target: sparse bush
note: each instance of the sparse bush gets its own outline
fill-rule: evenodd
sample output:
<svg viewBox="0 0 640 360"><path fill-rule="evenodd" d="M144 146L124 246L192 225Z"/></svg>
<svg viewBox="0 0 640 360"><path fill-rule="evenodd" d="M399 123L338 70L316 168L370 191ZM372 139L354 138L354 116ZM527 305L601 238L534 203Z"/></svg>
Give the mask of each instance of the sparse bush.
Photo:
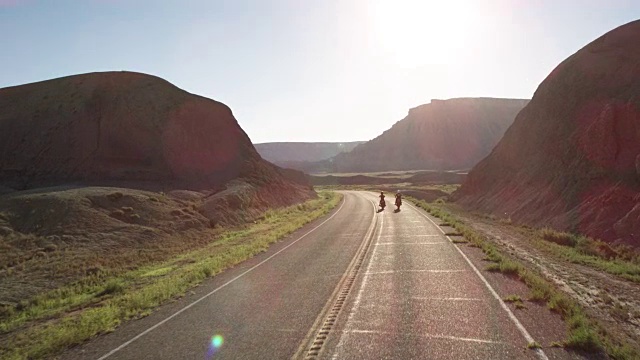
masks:
<svg viewBox="0 0 640 360"><path fill-rule="evenodd" d="M499 272L500 270L500 265L496 263L494 263L487 265L488 266L484 269L490 272Z"/></svg>
<svg viewBox="0 0 640 360"><path fill-rule="evenodd" d="M577 350L581 350L591 352L597 352L601 350L601 344L595 332L589 328L585 326L570 332L569 336L566 342L566 347L572 348Z"/></svg>
<svg viewBox="0 0 640 360"><path fill-rule="evenodd" d="M131 211L132 213L134 209L132 207L124 206L120 208L123 210L122 211L130 213Z"/></svg>
<svg viewBox="0 0 640 360"><path fill-rule="evenodd" d="M549 299L548 306L551 310L559 313L565 315L570 315L574 308L575 308L575 304L567 297L559 293L554 295Z"/></svg>
<svg viewBox="0 0 640 360"><path fill-rule="evenodd" d="M535 342L530 342L527 346L528 349L537 349L542 348L540 344L534 341Z"/></svg>
<svg viewBox="0 0 640 360"><path fill-rule="evenodd" d="M128 217L133 221L141 220L139 219L141 218L139 214L132 214Z"/></svg>
<svg viewBox="0 0 640 360"><path fill-rule="evenodd" d="M106 282L103 290L96 295L96 296L100 297L105 295L116 294L124 292L125 286L124 282L122 280L118 279L112 279Z"/></svg>
<svg viewBox="0 0 640 360"><path fill-rule="evenodd" d="M574 247L577 243L576 236L569 233L564 232L560 232L550 228L544 228L540 230L540 235L544 240L548 241L553 242L560 245Z"/></svg>
<svg viewBox="0 0 640 360"><path fill-rule="evenodd" d="M521 297L518 295L513 294L504 298L503 301L508 302L517 302L522 301Z"/></svg>

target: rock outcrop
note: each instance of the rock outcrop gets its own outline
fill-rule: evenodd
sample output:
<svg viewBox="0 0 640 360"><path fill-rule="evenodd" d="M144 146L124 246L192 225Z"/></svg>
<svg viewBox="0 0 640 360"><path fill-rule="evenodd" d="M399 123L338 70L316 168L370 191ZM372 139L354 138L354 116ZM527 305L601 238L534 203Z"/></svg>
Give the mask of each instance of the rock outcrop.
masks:
<svg viewBox="0 0 640 360"><path fill-rule="evenodd" d="M636 21L613 30L594 41L564 61L541 83L532 100L521 112L490 155L480 162L469 174L465 183L455 195L458 202L470 208L491 212L528 224L544 226L586 234L603 240L640 246L640 174L639 170L640 138L640 21Z"/></svg>
<svg viewBox="0 0 640 360"><path fill-rule="evenodd" d="M247 206L288 205L314 196L308 183L300 182L305 177L286 172L263 160L259 155L227 106L219 102L186 92L157 77L133 72L105 72L72 76L24 85L0 89L0 186L21 190L40 187L74 184L89 185L109 185L132 188L172 190L177 189L196 190L211 194L231 189L240 189L247 199L252 199Z"/></svg>
<svg viewBox="0 0 640 360"><path fill-rule="evenodd" d="M326 161L314 164L296 167L301 170L311 172L366 172L420 170L446 170L469 169L489 153L513 121L518 112L527 104L528 100L480 98L459 98L447 100L434 100L430 103L411 109L406 117L398 122L378 137L356 147L350 152L340 154Z"/></svg>

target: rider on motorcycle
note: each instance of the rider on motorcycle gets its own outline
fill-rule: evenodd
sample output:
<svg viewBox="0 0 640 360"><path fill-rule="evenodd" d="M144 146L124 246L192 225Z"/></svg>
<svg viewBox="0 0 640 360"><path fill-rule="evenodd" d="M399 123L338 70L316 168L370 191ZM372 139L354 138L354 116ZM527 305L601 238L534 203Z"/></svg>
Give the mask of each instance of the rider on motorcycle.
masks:
<svg viewBox="0 0 640 360"><path fill-rule="evenodd" d="M381 190L380 196L379 194L380 200L380 204L379 204L382 209L386 206L385 199L384 201L385 197L385 196L383 192Z"/></svg>
<svg viewBox="0 0 640 360"><path fill-rule="evenodd" d="M397 210L399 211L402 204L402 199L400 191L398 190L395 195L395 205L397 206Z"/></svg>

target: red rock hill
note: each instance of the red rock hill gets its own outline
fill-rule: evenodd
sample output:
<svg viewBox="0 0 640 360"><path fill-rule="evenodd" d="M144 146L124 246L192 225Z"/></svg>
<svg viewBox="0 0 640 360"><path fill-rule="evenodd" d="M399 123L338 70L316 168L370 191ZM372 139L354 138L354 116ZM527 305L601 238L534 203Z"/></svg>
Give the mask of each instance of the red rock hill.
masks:
<svg viewBox="0 0 640 360"><path fill-rule="evenodd" d="M455 198L463 205L505 216L524 223L549 226L582 233L609 241L622 242L640 246L640 45L640 21L636 21L613 30L594 41L561 63L540 85L530 103L521 112L491 154L474 167L461 189L455 194Z"/></svg>
<svg viewBox="0 0 640 360"><path fill-rule="evenodd" d="M151 184L165 188L221 191L230 186L237 187L239 181L257 191L260 199L282 205L305 199L313 193L308 186L293 180L289 171L285 172L261 158L227 106L219 102L188 93L157 77L132 72L105 72L72 76L24 85L0 89L0 185L18 189L73 183L130 185Z"/></svg>

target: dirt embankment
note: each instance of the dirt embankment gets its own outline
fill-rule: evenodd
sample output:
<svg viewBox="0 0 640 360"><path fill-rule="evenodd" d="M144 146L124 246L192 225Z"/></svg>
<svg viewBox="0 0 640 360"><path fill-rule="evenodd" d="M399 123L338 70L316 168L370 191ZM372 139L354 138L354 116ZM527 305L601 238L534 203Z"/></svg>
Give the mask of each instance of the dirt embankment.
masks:
<svg viewBox="0 0 640 360"><path fill-rule="evenodd" d="M640 284L619 277L588 266L569 262L551 253L542 245L536 245L529 236L519 231L514 226L502 224L498 221L490 219L485 216L474 215L455 206L449 206L448 210L455 214L457 218L503 248L511 255L531 265L581 304L584 309L589 312L590 316L602 323L612 336L618 338L640 350Z"/></svg>
<svg viewBox="0 0 640 360"><path fill-rule="evenodd" d="M462 187L454 196L455 200L469 209L485 211L535 226L547 226L584 234L610 242L628 244L640 248L640 46L640 21L636 21L613 30L594 41L561 63L540 85L531 101L521 112L490 155L473 168Z"/></svg>
<svg viewBox="0 0 640 360"><path fill-rule="evenodd" d="M108 72L79 75L8 88L0 89L0 249L3 255L0 260L0 287L3 301L15 301L104 269L105 264L117 268L156 260L210 240L220 226L251 221L269 208L291 205L314 197L315 193L304 175L298 171L281 169L261 158L227 106L216 101L188 93L159 78L143 74L126 72ZM59 268L51 272L51 263Z"/></svg>

